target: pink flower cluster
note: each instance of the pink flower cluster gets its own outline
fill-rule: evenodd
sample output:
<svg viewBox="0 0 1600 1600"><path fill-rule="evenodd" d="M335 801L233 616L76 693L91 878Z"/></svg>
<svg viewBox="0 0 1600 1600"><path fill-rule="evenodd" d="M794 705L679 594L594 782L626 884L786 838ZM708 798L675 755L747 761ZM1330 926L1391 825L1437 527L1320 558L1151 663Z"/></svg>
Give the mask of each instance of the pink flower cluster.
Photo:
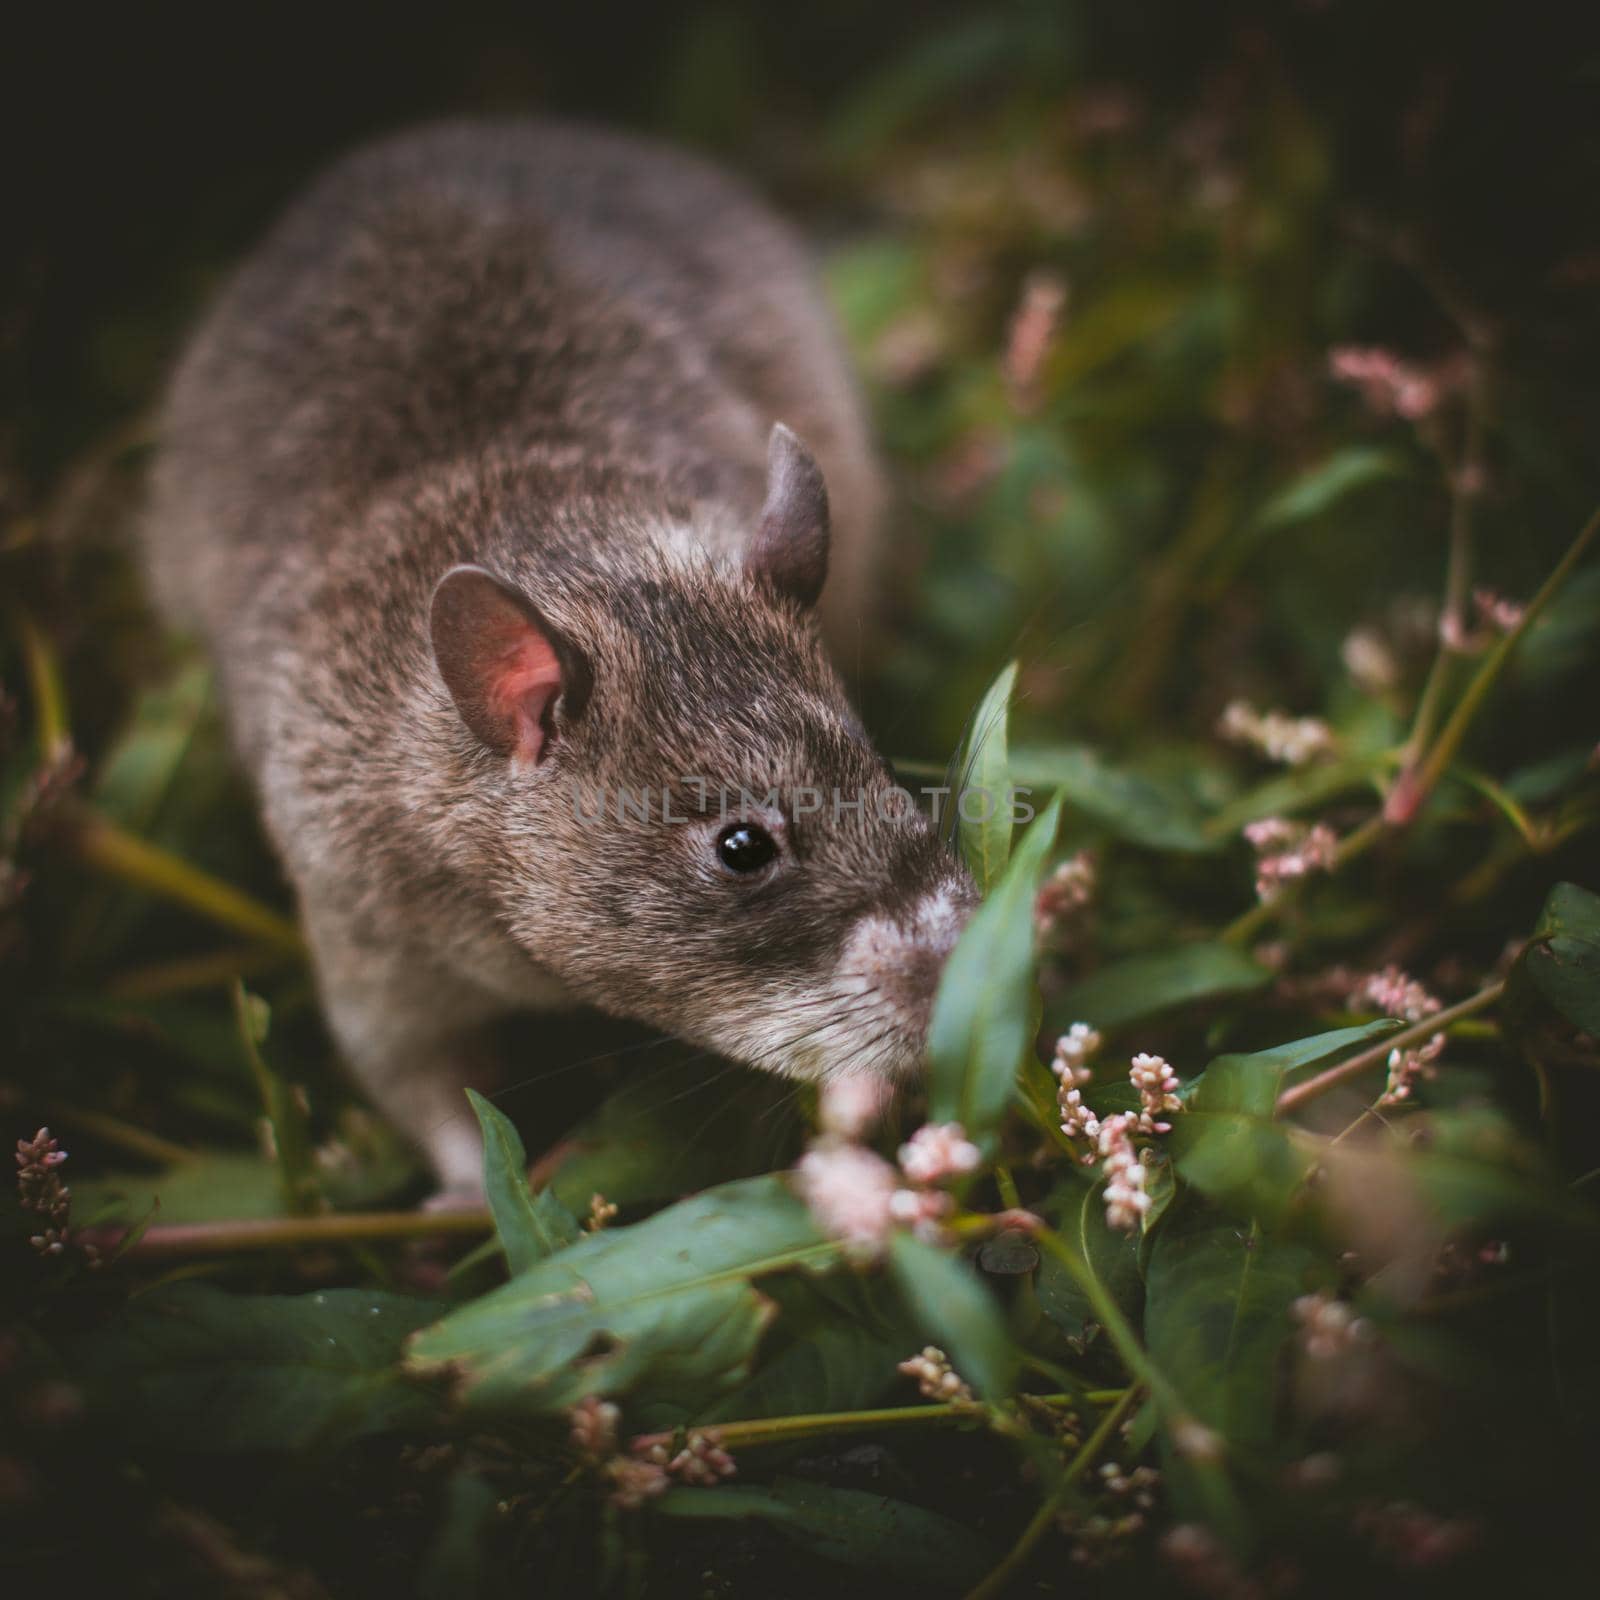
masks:
<svg viewBox="0 0 1600 1600"><path fill-rule="evenodd" d="M934 1184L953 1176L962 1176L976 1170L981 1160L981 1150L966 1138L960 1123L927 1124L916 1131L908 1142L900 1147L898 1158L902 1173L917 1184Z"/></svg>
<svg viewBox="0 0 1600 1600"><path fill-rule="evenodd" d="M1458 654L1474 654L1488 647L1495 635L1509 633L1521 624L1526 609L1520 603L1504 598L1491 589L1480 587L1473 592L1473 603L1478 619L1478 629L1469 631L1461 615L1453 609L1441 616L1439 627L1440 640L1445 648Z"/></svg>
<svg viewBox="0 0 1600 1600"><path fill-rule="evenodd" d="M953 1369L943 1349L929 1345L918 1354L898 1364L898 1371L917 1380L920 1393L929 1400L954 1404L972 1402L974 1398L970 1388Z"/></svg>
<svg viewBox="0 0 1600 1600"><path fill-rule="evenodd" d="M1003 365L1006 384L1013 404L1020 411L1032 411L1039 401L1042 369L1067 304L1068 286L1064 279L1052 271L1041 269L1030 273L1024 284L1020 301L1009 328Z"/></svg>
<svg viewBox="0 0 1600 1600"><path fill-rule="evenodd" d="M1399 1501L1365 1506L1356 1513L1355 1527L1369 1539L1374 1549L1397 1566L1418 1570L1437 1568L1457 1561L1480 1541L1479 1527L1467 1520L1442 1518L1410 1502Z"/></svg>
<svg viewBox="0 0 1600 1600"><path fill-rule="evenodd" d="M1382 1013L1411 1022L1418 1022L1442 1009L1442 1003L1419 982L1411 978L1396 965L1391 964L1376 972L1361 978L1355 987L1352 998L1366 1001Z"/></svg>
<svg viewBox="0 0 1600 1600"><path fill-rule="evenodd" d="M1097 880L1096 860L1092 851L1080 850L1056 867L1040 888L1035 901L1035 926L1037 935L1042 939L1054 934L1080 916L1092 902Z"/></svg>
<svg viewBox="0 0 1600 1600"><path fill-rule="evenodd" d="M1328 725L1318 718L1294 717L1276 710L1258 712L1247 701L1239 700L1227 705L1218 723L1218 732L1226 740L1254 747L1268 758L1292 766L1300 766L1337 750L1337 740Z"/></svg>
<svg viewBox="0 0 1600 1600"><path fill-rule="evenodd" d="M1126 1231L1136 1227L1150 1207L1151 1199L1145 1187L1146 1169L1132 1141L1132 1130L1138 1127L1138 1120L1132 1113L1119 1113L1108 1117L1100 1124L1097 1142L1105 1183L1104 1196L1107 1223L1110 1227Z"/></svg>
<svg viewBox="0 0 1600 1600"><path fill-rule="evenodd" d="M674 1453L668 1443L649 1438L635 1441L634 1447L639 1459L688 1484L706 1488L737 1474L735 1458L721 1445L721 1432L714 1428L689 1431L682 1447Z"/></svg>
<svg viewBox="0 0 1600 1600"><path fill-rule="evenodd" d="M1268 817L1249 824L1243 830L1246 839L1257 853L1255 889L1259 899L1265 902L1275 898L1286 882L1304 877L1316 871L1331 871L1337 863L1338 836L1324 823L1308 825L1280 817Z"/></svg>
<svg viewBox="0 0 1600 1600"><path fill-rule="evenodd" d="M1081 1158L1086 1165L1099 1161L1105 1181L1104 1197L1108 1225L1123 1230L1135 1228L1152 1204L1146 1188L1147 1167L1134 1142L1135 1134L1147 1137L1171 1131L1164 1115L1182 1108L1177 1096L1179 1080L1164 1057L1142 1053L1132 1059L1128 1077L1140 1096L1140 1110L1099 1118L1084 1101L1080 1085L1088 1079L1087 1059L1100 1047L1100 1036L1086 1024L1078 1023L1058 1041L1053 1068L1060 1084L1058 1095L1062 1131L1070 1138L1089 1142L1093 1148Z"/></svg>
<svg viewBox="0 0 1600 1600"><path fill-rule="evenodd" d="M58 1169L69 1158L46 1128L41 1127L32 1140L17 1140L16 1155L19 1202L22 1208L45 1218L48 1222L41 1233L30 1237L30 1245L42 1255L62 1255L70 1242L70 1189L61 1181ZM91 1264L95 1257L90 1251Z"/></svg>
<svg viewBox="0 0 1600 1600"><path fill-rule="evenodd" d="M1296 1298L1291 1308L1300 1328L1300 1337L1306 1354L1316 1360L1330 1360L1371 1342L1374 1336L1371 1324L1357 1315L1349 1304L1323 1291Z"/></svg>
<svg viewBox="0 0 1600 1600"><path fill-rule="evenodd" d="M1065 1089L1088 1082L1092 1075L1089 1063L1099 1051L1103 1043L1102 1036L1088 1024L1080 1021L1072 1023L1067 1033L1058 1037L1050 1069Z"/></svg>
<svg viewBox="0 0 1600 1600"><path fill-rule="evenodd" d="M1353 988L1352 999L1357 1002L1365 1001L1388 1015L1415 1023L1442 1010L1441 1001L1395 965L1391 965L1359 980ZM1446 1035L1441 1032L1432 1035L1423 1045L1404 1050L1394 1049L1388 1057L1388 1078L1379 1105L1396 1105L1409 1098L1418 1080L1432 1078L1437 1070L1436 1064L1446 1045Z"/></svg>
<svg viewBox="0 0 1600 1600"><path fill-rule="evenodd" d="M1147 1135L1167 1133L1171 1128L1171 1122L1156 1120L1166 1113L1181 1110L1181 1103L1176 1096L1180 1081L1166 1060L1160 1056L1142 1053L1133 1057L1130 1068L1130 1080L1141 1096L1141 1108L1138 1118L1139 1131Z"/></svg>
<svg viewBox="0 0 1600 1600"><path fill-rule="evenodd" d="M917 1236L935 1242L943 1238L942 1221L954 1206L951 1196L932 1186L977 1170L982 1152L970 1141L959 1123L925 1125L899 1150L899 1168L841 1134L827 1131L809 1146L795 1169L799 1192L823 1230L844 1242L848 1253L863 1261L879 1256L894 1228L909 1227Z"/></svg>
<svg viewBox="0 0 1600 1600"><path fill-rule="evenodd" d="M672 1479L706 1487L736 1474L735 1460L722 1446L718 1429L690 1430L681 1447L674 1451L669 1435L645 1435L633 1441L631 1456L620 1451L616 1432L621 1413L616 1405L589 1395L567 1410L571 1442L585 1462L597 1469L609 1485L609 1499L622 1509L635 1510L670 1487Z"/></svg>
<svg viewBox="0 0 1600 1600"><path fill-rule="evenodd" d="M1358 388L1367 406L1378 416L1396 414L1410 421L1421 421L1436 409L1449 387L1440 376L1405 362L1391 352L1377 347L1342 346L1329 351L1329 370L1334 379Z"/></svg>

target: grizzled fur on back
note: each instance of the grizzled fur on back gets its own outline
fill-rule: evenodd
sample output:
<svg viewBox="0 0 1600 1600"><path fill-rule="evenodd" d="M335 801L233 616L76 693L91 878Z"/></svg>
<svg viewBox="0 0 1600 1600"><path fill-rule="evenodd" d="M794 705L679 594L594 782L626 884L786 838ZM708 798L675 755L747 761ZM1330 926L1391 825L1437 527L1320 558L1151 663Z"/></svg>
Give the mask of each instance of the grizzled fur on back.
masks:
<svg viewBox="0 0 1600 1600"><path fill-rule="evenodd" d="M561 126L509 123L442 126L357 153L310 190L227 288L178 367L166 411L145 536L156 593L173 618L198 627L215 653L237 742L259 785L268 827L296 885L330 1022L377 1102L423 1145L447 1188L470 1190L479 1157L460 1086L493 1080L485 1026L504 1010L584 999L757 1064L805 1075L914 1066L937 970L971 902L971 887L921 820L885 802L892 781L847 703L822 641L853 648L869 598L880 489L853 389L796 239L736 183L695 161L637 141ZM482 737L493 693L461 699L428 621L446 576L466 570L467 619L480 589L516 647L484 659L530 689L520 758ZM740 877L719 864L719 790L786 796L755 818L779 849L771 867ZM816 612L761 563L809 509L819 512L830 577ZM643 823L592 800L647 788L681 821ZM810 815L787 797L819 788L830 800ZM819 465L828 493L803 493Z"/></svg>

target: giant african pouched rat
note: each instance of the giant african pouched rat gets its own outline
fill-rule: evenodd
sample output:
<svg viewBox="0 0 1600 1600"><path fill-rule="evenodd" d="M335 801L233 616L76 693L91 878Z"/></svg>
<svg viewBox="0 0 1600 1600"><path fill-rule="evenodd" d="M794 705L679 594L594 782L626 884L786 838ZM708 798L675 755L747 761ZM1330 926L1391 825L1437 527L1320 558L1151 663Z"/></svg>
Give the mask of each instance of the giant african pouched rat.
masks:
<svg viewBox="0 0 1600 1600"><path fill-rule="evenodd" d="M297 890L328 1019L372 1099L423 1148L447 1194L477 1190L481 1148L461 1087L494 1078L487 1026L506 1011L584 1001L767 1068L811 1079L860 1070L900 1076L919 1062L936 975L974 899L970 881L903 797L848 704L819 638L853 644L866 607L881 489L853 388L797 239L739 184L695 159L631 138L547 123L444 124L367 148L339 164L293 206L223 293L179 363L165 409L144 540L157 595L169 618L200 629L214 654L236 743L259 786L267 825Z"/></svg>

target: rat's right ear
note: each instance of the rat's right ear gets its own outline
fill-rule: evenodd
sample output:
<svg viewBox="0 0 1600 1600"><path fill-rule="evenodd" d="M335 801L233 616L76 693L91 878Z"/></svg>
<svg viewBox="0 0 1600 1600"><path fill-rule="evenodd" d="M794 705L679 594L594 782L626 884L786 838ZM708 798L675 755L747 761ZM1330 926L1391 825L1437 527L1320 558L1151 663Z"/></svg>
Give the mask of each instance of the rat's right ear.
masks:
<svg viewBox="0 0 1600 1600"><path fill-rule="evenodd" d="M435 662L462 718L470 730L490 749L530 766L542 760L560 721L570 723L580 714L589 689L590 671L585 656L545 622L525 597L482 567L461 564L445 574L435 589L430 606L430 630Z"/></svg>
<svg viewBox="0 0 1600 1600"><path fill-rule="evenodd" d="M767 496L758 529L745 559L751 575L807 607L815 605L826 579L830 532L829 502L823 475L810 451L788 427L776 423L769 435Z"/></svg>

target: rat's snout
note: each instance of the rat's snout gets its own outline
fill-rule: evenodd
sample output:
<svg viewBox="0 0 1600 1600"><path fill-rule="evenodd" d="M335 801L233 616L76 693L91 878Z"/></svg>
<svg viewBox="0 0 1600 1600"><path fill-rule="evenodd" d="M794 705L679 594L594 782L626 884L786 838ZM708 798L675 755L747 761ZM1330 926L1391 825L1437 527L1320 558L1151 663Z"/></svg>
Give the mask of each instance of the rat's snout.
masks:
<svg viewBox="0 0 1600 1600"><path fill-rule="evenodd" d="M870 997L877 1047L870 1067L895 1076L909 1075L920 1067L933 1000L942 970L979 898L966 875L952 874L894 912L872 912L862 917L850 932L841 951L835 986L842 999Z"/></svg>

